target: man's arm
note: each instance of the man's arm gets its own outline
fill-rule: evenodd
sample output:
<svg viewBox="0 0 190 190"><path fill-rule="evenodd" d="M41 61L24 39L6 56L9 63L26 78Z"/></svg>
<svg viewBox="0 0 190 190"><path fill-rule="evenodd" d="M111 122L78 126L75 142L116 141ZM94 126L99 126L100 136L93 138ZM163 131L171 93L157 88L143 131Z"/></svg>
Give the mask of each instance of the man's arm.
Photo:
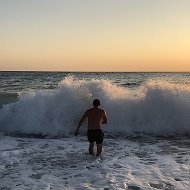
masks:
<svg viewBox="0 0 190 190"><path fill-rule="evenodd" d="M80 128L87 117L88 115L88 111L86 111L84 115L82 117L78 123L75 133L75 136L78 136L79 131L79 127Z"/></svg>
<svg viewBox="0 0 190 190"><path fill-rule="evenodd" d="M103 119L102 124L107 124L107 116L105 111L103 111Z"/></svg>

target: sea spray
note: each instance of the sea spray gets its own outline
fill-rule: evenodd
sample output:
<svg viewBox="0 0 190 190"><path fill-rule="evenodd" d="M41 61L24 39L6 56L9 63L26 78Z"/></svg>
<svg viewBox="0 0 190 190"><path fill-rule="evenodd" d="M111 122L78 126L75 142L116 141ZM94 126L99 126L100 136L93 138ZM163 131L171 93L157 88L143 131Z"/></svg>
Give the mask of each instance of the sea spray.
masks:
<svg viewBox="0 0 190 190"><path fill-rule="evenodd" d="M67 135L73 132L78 121L86 109L90 108L92 105L92 100L95 98L99 98L103 107L107 113L108 117L108 124L103 127L105 131L114 135L120 134L125 135L130 135L134 133L144 133L154 135L162 135L166 136L171 135L190 135L190 89L185 86L175 84L171 84L163 81L150 81L140 86L138 89L134 90L122 87L112 83L108 80L100 80L96 79L86 80L80 80L71 76L69 76L59 83L58 87L53 90L40 90L30 93L21 94L18 101L4 106L0 111L0 131L11 133L37 134L52 135ZM84 126L82 131L86 131Z"/></svg>

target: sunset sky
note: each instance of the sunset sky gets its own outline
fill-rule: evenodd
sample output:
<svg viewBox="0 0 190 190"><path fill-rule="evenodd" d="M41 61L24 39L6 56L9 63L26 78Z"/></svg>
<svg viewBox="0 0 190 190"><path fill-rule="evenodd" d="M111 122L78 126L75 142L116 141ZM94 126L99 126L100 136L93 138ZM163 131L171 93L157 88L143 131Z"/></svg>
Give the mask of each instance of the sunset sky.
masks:
<svg viewBox="0 0 190 190"><path fill-rule="evenodd" d="M190 0L89 0L0 0L0 71L9 70L29 70L52 71L190 71Z"/></svg>

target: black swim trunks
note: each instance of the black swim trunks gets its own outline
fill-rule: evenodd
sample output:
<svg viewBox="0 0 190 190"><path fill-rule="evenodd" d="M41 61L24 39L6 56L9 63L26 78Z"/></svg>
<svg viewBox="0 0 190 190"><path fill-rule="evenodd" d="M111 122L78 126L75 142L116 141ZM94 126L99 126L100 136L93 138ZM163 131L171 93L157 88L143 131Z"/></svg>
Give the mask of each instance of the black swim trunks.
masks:
<svg viewBox="0 0 190 190"><path fill-rule="evenodd" d="M98 144L104 143L103 142L104 134L101 129L97 129L93 130L88 130L87 133L88 141L91 143L95 142L94 141Z"/></svg>

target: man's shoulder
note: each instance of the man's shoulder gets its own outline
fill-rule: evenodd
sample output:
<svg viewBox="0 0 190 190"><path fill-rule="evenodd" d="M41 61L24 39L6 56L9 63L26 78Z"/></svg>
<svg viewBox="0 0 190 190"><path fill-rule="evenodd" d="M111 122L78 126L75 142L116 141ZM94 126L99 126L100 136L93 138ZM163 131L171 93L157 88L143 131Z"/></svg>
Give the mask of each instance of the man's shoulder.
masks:
<svg viewBox="0 0 190 190"><path fill-rule="evenodd" d="M104 113L106 112L102 109L99 110L103 113Z"/></svg>
<svg viewBox="0 0 190 190"><path fill-rule="evenodd" d="M87 113L91 110L89 109L88 109L84 112Z"/></svg>
<svg viewBox="0 0 190 190"><path fill-rule="evenodd" d="M96 108L91 108L87 110L86 113L89 113L94 111L95 109ZM100 108L99 107L97 111L99 111L103 113L104 113L106 112L102 109Z"/></svg>
<svg viewBox="0 0 190 190"><path fill-rule="evenodd" d="M87 113L88 113L92 112L93 108L89 108L91 109L87 109L86 112Z"/></svg>

